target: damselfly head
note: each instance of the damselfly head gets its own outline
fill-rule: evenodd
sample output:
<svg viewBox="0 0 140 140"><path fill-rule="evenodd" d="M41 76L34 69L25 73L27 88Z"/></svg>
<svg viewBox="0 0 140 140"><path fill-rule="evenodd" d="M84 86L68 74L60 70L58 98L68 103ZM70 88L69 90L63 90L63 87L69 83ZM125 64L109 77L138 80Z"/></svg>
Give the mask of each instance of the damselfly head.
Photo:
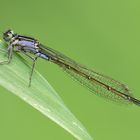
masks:
<svg viewBox="0 0 140 140"><path fill-rule="evenodd" d="M12 37L13 39L14 34L13 30L10 29L6 31L3 33L3 39L7 42L11 41Z"/></svg>

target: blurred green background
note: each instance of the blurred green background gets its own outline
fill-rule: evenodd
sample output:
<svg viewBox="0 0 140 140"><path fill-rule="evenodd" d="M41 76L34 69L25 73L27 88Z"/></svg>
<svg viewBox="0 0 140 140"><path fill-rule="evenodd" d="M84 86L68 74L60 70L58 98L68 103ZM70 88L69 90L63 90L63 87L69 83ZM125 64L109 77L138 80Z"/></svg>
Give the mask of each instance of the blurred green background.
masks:
<svg viewBox="0 0 140 140"><path fill-rule="evenodd" d="M26 0L22 1L18 0L14 0L10 1L0 0L0 31L1 33L8 28L12 28L18 33L29 36L33 36L38 39L43 43L48 45L87 66L112 77L127 84L131 89L135 96L140 99L140 66L139 62L140 58L140 0L120 0L116 1L108 0L101 0L97 1L93 0L41 0L37 1L31 0ZM68 107L83 124L95 140L133 140L140 139L140 108L134 105L132 106L121 106L98 97L79 85L66 75L58 67L43 60L39 60L37 63L36 69L44 76L60 95ZM0 87L0 140L60 140L74 140L74 138L64 130L48 119L39 112L8 91Z"/></svg>

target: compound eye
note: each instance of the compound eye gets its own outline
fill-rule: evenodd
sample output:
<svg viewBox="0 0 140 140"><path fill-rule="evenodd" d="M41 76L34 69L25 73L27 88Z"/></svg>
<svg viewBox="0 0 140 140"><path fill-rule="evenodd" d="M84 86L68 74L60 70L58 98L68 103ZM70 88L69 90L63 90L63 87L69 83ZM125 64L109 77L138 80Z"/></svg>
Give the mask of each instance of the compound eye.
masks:
<svg viewBox="0 0 140 140"><path fill-rule="evenodd" d="M14 34L13 30L10 29L6 31L5 34L5 35L9 36Z"/></svg>
<svg viewBox="0 0 140 140"><path fill-rule="evenodd" d="M7 33L7 37L10 37L11 33L9 33L11 32Z"/></svg>
<svg viewBox="0 0 140 140"><path fill-rule="evenodd" d="M6 31L4 34L3 32L3 37L5 41L10 41L12 38L14 34L12 30L10 30Z"/></svg>

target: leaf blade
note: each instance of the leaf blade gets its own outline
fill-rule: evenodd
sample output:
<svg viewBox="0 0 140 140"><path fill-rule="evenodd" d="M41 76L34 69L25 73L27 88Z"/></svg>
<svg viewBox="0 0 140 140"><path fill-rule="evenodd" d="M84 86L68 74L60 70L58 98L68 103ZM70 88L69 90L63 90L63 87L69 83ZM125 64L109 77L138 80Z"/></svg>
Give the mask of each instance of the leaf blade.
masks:
<svg viewBox="0 0 140 140"><path fill-rule="evenodd" d="M82 140L92 140L92 138L88 133L84 127L75 117L68 109L63 102L56 92L42 75L36 71L34 73L32 83L32 85L29 89L28 84L28 82L30 70L29 66L26 63L24 59L15 54L13 58L11 63L7 65L0 65L0 85L2 86L19 97L26 102L38 110L43 114L59 125L66 130L71 134L77 139ZM1 48L5 48L5 44L1 41L0 42L0 46ZM4 53L1 53L1 58L4 59L5 57Z"/></svg>

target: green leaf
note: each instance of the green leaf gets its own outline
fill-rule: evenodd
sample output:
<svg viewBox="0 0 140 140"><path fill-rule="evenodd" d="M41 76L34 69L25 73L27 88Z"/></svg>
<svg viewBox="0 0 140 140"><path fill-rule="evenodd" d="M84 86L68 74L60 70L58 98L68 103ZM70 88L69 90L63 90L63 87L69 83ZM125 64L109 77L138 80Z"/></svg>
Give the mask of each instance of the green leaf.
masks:
<svg viewBox="0 0 140 140"><path fill-rule="evenodd" d="M0 85L19 97L26 102L38 110L47 117L69 132L71 134L77 139L80 140L92 140L92 138L88 133L84 127L67 108L62 100L58 95L56 92L47 81L39 72L35 71L33 75L33 78L31 87L28 87L29 77L31 70L26 61L18 55L19 54L13 53L13 58L10 64L2 65L0 65ZM0 52L0 61L1 61L7 58L4 52ZM4 42L0 41L0 49L5 49L6 51L6 45Z"/></svg>

